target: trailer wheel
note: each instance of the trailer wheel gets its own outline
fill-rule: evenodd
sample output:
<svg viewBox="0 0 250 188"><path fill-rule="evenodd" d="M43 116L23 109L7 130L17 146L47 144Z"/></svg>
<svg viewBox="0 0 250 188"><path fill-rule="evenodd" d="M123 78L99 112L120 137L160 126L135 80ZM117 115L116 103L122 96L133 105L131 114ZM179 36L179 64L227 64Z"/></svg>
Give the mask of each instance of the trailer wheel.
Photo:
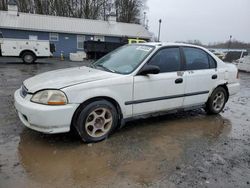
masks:
<svg viewBox="0 0 250 188"><path fill-rule="evenodd" d="M30 64L35 62L36 58L35 54L31 52L24 52L22 55L22 59L24 63Z"/></svg>

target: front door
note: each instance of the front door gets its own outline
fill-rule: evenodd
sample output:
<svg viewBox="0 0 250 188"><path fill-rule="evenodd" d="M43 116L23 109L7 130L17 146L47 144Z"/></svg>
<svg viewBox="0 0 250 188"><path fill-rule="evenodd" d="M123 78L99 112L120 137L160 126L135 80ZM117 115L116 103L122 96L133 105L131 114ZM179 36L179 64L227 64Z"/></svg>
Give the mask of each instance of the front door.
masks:
<svg viewBox="0 0 250 188"><path fill-rule="evenodd" d="M184 91L186 82L183 78L183 75L181 71L182 67L180 52L179 47L168 47L160 50L151 58L147 64L159 66L160 70L159 74L154 74L144 76L138 75L134 77L134 92L133 99L130 103L133 107L133 114L134 116L163 111L174 109L182 106L184 98Z"/></svg>

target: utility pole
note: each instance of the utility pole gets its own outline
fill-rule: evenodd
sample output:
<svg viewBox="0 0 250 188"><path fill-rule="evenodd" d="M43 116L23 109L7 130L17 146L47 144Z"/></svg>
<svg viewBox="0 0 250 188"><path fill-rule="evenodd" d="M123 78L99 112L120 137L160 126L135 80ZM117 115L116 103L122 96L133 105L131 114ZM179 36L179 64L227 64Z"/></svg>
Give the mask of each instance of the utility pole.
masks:
<svg viewBox="0 0 250 188"><path fill-rule="evenodd" d="M146 23L146 28L148 31L149 27L149 20L147 18Z"/></svg>
<svg viewBox="0 0 250 188"><path fill-rule="evenodd" d="M161 30L161 26L162 20L160 18L159 23L159 27L158 38L158 42L160 42L160 38Z"/></svg>
<svg viewBox="0 0 250 188"><path fill-rule="evenodd" d="M228 46L228 52L230 50L231 44L232 35L230 35Z"/></svg>
<svg viewBox="0 0 250 188"><path fill-rule="evenodd" d="M106 20L106 15L107 17L106 13L106 9L107 5L106 7L107 3L106 5L106 0L104 0L103 3L103 15L104 13L103 18L105 22Z"/></svg>
<svg viewBox="0 0 250 188"><path fill-rule="evenodd" d="M146 24L146 12L144 12L144 14L143 25L145 28Z"/></svg>

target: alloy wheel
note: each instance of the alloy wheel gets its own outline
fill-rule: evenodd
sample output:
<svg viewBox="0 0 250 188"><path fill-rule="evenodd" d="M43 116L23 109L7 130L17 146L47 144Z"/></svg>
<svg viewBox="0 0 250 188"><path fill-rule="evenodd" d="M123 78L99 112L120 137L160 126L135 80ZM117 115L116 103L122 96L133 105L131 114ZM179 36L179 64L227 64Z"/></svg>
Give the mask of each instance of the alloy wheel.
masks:
<svg viewBox="0 0 250 188"><path fill-rule="evenodd" d="M108 133L110 130L112 126L113 120L112 114L110 110L106 108L97 108L90 113L86 119L85 125L85 129L88 135L95 138L101 137Z"/></svg>
<svg viewBox="0 0 250 188"><path fill-rule="evenodd" d="M219 93L218 91L214 97L212 105L215 111L219 111L223 108L225 101L225 94L221 91L219 91Z"/></svg>

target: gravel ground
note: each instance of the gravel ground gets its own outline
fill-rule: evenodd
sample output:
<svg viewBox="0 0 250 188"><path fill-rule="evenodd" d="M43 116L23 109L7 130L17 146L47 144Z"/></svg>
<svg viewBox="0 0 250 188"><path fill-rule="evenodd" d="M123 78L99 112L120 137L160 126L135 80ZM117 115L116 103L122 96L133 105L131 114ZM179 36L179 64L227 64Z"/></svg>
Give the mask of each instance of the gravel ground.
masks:
<svg viewBox="0 0 250 188"><path fill-rule="evenodd" d="M68 67L81 66L89 62L74 62L60 61L53 59L45 59L35 64L30 65L22 64L19 60L11 58L0 58L0 104L1 108L0 115L0 188L15 187L25 188L34 187L163 187L250 187L250 78L250 74L241 73L241 92L229 100L222 114L214 116L207 116L203 110L198 110L142 120L128 123L125 127L118 131L107 140L96 144L84 144L78 139L69 134L47 135L35 132L24 127L17 117L13 104L13 92L21 86L22 81L29 77L46 71Z"/></svg>

